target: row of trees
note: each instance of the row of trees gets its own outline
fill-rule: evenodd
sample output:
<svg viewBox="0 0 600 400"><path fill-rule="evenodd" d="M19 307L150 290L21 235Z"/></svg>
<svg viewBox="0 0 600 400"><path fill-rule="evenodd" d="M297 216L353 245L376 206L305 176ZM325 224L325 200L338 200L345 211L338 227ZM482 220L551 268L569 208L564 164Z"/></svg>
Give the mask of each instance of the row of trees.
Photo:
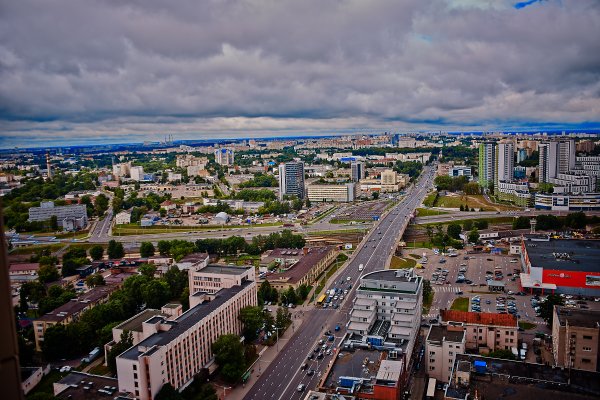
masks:
<svg viewBox="0 0 600 400"><path fill-rule="evenodd" d="M248 181L240 183L238 187L243 188L268 187L278 187L278 181L273 175L269 175L261 173L254 174L254 178Z"/></svg>
<svg viewBox="0 0 600 400"><path fill-rule="evenodd" d="M240 253L247 253L253 255L258 255L263 253L264 251L276 248L303 248L306 242L302 235L293 234L290 230L284 230L280 233L276 232L266 236L260 235L254 237L249 244L244 238L237 236L233 236L223 239L200 239L195 242L195 251L200 252L205 252L210 254L229 255L236 255ZM173 256L168 252L164 252L161 248L161 240L158 244L161 254Z"/></svg>
<svg viewBox="0 0 600 400"><path fill-rule="evenodd" d="M574 213L571 213L564 217L560 217L553 215L539 215L535 217L537 229L544 230L560 230L565 228L582 229L588 224L594 224L600 222L600 217L596 216L586 216L586 214L582 212L578 212ZM530 227L530 222L531 218L529 217L520 216L513 221L513 229L526 229Z"/></svg>
<svg viewBox="0 0 600 400"><path fill-rule="evenodd" d="M479 185L475 182L469 182L468 177L464 176L452 177L444 175L440 175L435 178L434 183L436 186L438 191L444 190L454 192L458 191L462 191L470 195L476 195L480 194L480 189Z"/></svg>
<svg viewBox="0 0 600 400"><path fill-rule="evenodd" d="M461 225L457 223L451 223L446 227L446 231L445 233L441 224L439 224L434 227L430 225L426 225L426 233L431 243L442 248L448 247L463 248L463 242L459 235L463 232L468 232L467 237L468 242L473 243L479 243L479 234L478 229L488 229L488 220L466 220L461 227Z"/></svg>

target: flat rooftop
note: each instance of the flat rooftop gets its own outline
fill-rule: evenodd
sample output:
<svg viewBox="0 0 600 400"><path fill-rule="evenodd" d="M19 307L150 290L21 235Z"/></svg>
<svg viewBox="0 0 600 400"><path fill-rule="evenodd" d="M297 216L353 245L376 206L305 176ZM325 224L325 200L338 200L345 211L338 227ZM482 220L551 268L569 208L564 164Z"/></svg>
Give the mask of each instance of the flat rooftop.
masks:
<svg viewBox="0 0 600 400"><path fill-rule="evenodd" d="M204 273L218 274L235 275L242 275L248 271L249 267L232 266L224 265L209 265L197 272Z"/></svg>
<svg viewBox="0 0 600 400"><path fill-rule="evenodd" d="M571 326L590 328L594 328L598 329L600 326L600 310L586 310L564 307L557 307L556 309L560 323L563 327L567 322Z"/></svg>
<svg viewBox="0 0 600 400"><path fill-rule="evenodd" d="M267 276L266 279L270 281L277 281L282 280L290 283L294 283L300 281L315 265L328 256L330 252L335 251L335 246L322 246L320 247L311 247L307 249L307 254L303 255L293 266L284 272L272 274ZM298 252L302 253L301 248Z"/></svg>
<svg viewBox="0 0 600 400"><path fill-rule="evenodd" d="M146 321L153 317L158 316L169 317L166 315L161 313L161 311L156 309L146 309L141 312L133 317L116 326L114 328L130 331L141 332L143 329L142 324Z"/></svg>
<svg viewBox="0 0 600 400"><path fill-rule="evenodd" d="M484 313L454 310L448 310L442 309L440 312L441 319L445 322L460 322L470 324L496 326L516 327L519 325L516 317L510 314Z"/></svg>
<svg viewBox="0 0 600 400"><path fill-rule="evenodd" d="M92 400L101 399L103 400L115 398L121 393L118 390L118 380L115 378L78 372L72 372L63 378L58 382L54 384L54 388L55 396L60 399L83 400ZM60 393L56 393L59 389Z"/></svg>
<svg viewBox="0 0 600 400"><path fill-rule="evenodd" d="M161 331L152 335L141 342L137 345L132 347L120 355L120 357L135 360L146 351L140 351L140 347L149 348L153 346L164 346L177 338L194 325L227 302L227 301L253 283L253 281L244 281L241 286L235 286L226 289L222 289L214 294L214 299L200 304L184 313L175 320L167 322L173 326L169 331Z"/></svg>
<svg viewBox="0 0 600 400"><path fill-rule="evenodd" d="M431 341L440 342L445 341L458 342L462 342L464 338L464 330L448 330L448 327L444 325L431 325L429 333L427 337L427 341Z"/></svg>
<svg viewBox="0 0 600 400"><path fill-rule="evenodd" d="M486 363L486 374L478 374L471 368L471 380L468 388L449 388L447 394L455 394L454 398L465 398L466 393L470 393L469 399L473 397L476 391L480 397L488 399L507 398L518 400L528 400L532 398L565 399L573 400L596 399L600 396L600 373L580 370L572 370L538 364L491 358L473 355L459 354L455 360L455 365L462 364L461 369L465 369L463 363L468 363L472 366L475 361L482 361Z"/></svg>
<svg viewBox="0 0 600 400"><path fill-rule="evenodd" d="M549 270L564 270L590 272L600 272L600 241L592 240L551 240L547 242L533 241L525 241L525 245L529 259L533 267L539 267Z"/></svg>

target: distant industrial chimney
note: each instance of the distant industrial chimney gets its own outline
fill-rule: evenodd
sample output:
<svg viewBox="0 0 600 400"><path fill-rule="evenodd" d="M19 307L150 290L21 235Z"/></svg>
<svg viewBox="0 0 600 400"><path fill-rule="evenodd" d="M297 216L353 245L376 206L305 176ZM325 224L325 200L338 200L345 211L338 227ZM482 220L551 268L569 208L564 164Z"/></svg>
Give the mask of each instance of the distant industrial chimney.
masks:
<svg viewBox="0 0 600 400"><path fill-rule="evenodd" d="M46 153L46 155L47 171L47 175L48 179L51 179L52 177L51 165L50 160L50 155L48 150Z"/></svg>

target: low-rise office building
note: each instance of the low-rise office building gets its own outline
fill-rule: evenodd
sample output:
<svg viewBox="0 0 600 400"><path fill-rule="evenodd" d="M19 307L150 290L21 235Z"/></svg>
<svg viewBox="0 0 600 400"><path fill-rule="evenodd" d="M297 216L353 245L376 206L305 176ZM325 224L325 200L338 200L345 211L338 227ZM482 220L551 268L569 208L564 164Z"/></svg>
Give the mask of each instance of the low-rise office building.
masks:
<svg viewBox="0 0 600 400"><path fill-rule="evenodd" d="M199 292L204 292L213 294L223 289L241 285L243 281L249 280L254 282L255 278L254 266L247 267L243 267L224 265L211 265L201 266L198 264L188 270L188 276L190 293ZM190 307L194 300L191 295L190 300Z"/></svg>
<svg viewBox="0 0 600 400"><path fill-rule="evenodd" d="M126 211L122 211L115 215L115 225L128 224L132 223L131 222L131 213Z"/></svg>
<svg viewBox="0 0 600 400"><path fill-rule="evenodd" d="M533 198L529 190L529 184L526 182L514 182L498 181L496 184L496 194L500 200L509 201L514 203L520 206L529 206L532 202Z"/></svg>
<svg viewBox="0 0 600 400"><path fill-rule="evenodd" d="M556 240L542 241L522 240L521 245L521 258L523 270L519 277L522 290L530 292L546 292L596 296L600 295L600 265L598 261L600 257L600 242L592 240Z"/></svg>
<svg viewBox="0 0 600 400"><path fill-rule="evenodd" d="M594 192L596 193L584 193L574 194L556 193L548 194L536 193L534 205L536 209L545 210L568 211L595 211L600 210L600 193Z"/></svg>
<svg viewBox="0 0 600 400"><path fill-rule="evenodd" d="M552 330L552 343L554 359L554 364L558 366L590 371L600 371L600 355L599 351L600 345L600 311L596 310L584 310L558 306L555 306Z"/></svg>
<svg viewBox="0 0 600 400"><path fill-rule="evenodd" d="M330 264L334 261L339 253L339 250L334 246L319 246L317 247L306 247L302 249L275 249L270 253L275 259L277 254L283 257L292 257L297 260L296 262L280 264L275 273L266 275L265 278L273 287L279 290L291 287L295 289L302 284L311 285L316 282L318 276L325 271ZM291 253L297 253L294 257Z"/></svg>
<svg viewBox="0 0 600 400"><path fill-rule="evenodd" d="M70 323L76 321L83 312L95 306L108 300L109 295L118 287L114 286L101 286L93 289L76 299L73 299L57 308L36 319L33 323L36 348L37 351L42 351L42 346L46 329L57 324L61 324L65 325Z"/></svg>
<svg viewBox="0 0 600 400"><path fill-rule="evenodd" d="M245 307L257 305L257 289L255 281L244 279L240 285L224 288L213 294L202 292L192 293L190 297L190 309L175 319L170 319L157 315L143 322L144 339L120 355L116 358L119 391L129 393L139 400L153 399L165 383L169 383L177 390L185 386L204 368L215 370L214 359L211 346L223 334L241 334L242 324L238 317L240 310Z"/></svg>
<svg viewBox="0 0 600 400"><path fill-rule="evenodd" d="M424 358L425 358L427 374L431 377L444 382L448 382L453 368L456 355L464 353L466 340L464 331L461 326L449 325L432 325L427 335Z"/></svg>
<svg viewBox="0 0 600 400"><path fill-rule="evenodd" d="M355 194L356 188L354 183L338 184L323 184L315 183L307 186L307 195L310 201L317 202L351 202L355 200Z"/></svg>
<svg viewBox="0 0 600 400"><path fill-rule="evenodd" d="M42 202L39 207L33 207L29 208L29 216L28 221L48 221L54 216L56 217L58 226L65 230L71 230L82 229L86 227L88 223L87 212L86 206L82 204L78 204L61 206L55 206L53 202Z"/></svg>
<svg viewBox="0 0 600 400"><path fill-rule="evenodd" d="M441 310L440 313L442 324L451 326L455 329L463 329L465 333L465 349L472 350L481 353L487 353L498 350L509 350L513 347L518 347L518 322L516 317L510 314L483 313L453 310Z"/></svg>

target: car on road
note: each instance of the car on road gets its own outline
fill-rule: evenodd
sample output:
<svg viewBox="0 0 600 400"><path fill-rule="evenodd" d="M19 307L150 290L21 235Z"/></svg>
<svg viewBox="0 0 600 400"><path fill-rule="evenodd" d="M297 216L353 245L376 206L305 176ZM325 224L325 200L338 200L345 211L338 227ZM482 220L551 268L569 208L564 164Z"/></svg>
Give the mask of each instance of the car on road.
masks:
<svg viewBox="0 0 600 400"><path fill-rule="evenodd" d="M304 385L306 384L299 384L297 388L298 393L299 392L303 392L304 391L306 386Z"/></svg>
<svg viewBox="0 0 600 400"><path fill-rule="evenodd" d="M309 364L305 363L300 367L300 371L301 370L303 371L307 369L308 365Z"/></svg>
<svg viewBox="0 0 600 400"><path fill-rule="evenodd" d="M311 368L311 369L308 370L306 374L307 376L311 376L314 375L315 371L315 370Z"/></svg>
<svg viewBox="0 0 600 400"><path fill-rule="evenodd" d="M349 276L345 279L348 281L352 280L351 279L351 277Z"/></svg>

